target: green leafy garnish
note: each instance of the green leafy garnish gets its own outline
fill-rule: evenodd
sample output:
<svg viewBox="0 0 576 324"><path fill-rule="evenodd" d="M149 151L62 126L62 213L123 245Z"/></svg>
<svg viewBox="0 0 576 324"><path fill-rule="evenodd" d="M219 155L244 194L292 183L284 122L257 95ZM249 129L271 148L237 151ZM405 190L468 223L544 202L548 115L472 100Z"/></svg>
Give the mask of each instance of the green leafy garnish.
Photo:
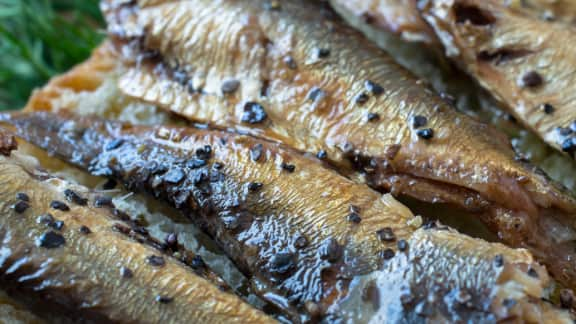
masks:
<svg viewBox="0 0 576 324"><path fill-rule="evenodd" d="M104 36L102 19L98 6L98 0L0 0L0 110L17 109L24 105L32 90L44 84L54 75L65 71L88 57L94 47L100 43Z"/></svg>

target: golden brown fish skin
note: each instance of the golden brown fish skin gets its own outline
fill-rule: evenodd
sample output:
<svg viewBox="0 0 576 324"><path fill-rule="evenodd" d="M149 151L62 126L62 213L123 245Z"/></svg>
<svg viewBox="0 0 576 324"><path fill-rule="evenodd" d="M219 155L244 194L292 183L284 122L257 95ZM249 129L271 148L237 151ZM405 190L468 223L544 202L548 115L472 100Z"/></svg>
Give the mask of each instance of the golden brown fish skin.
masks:
<svg viewBox="0 0 576 324"><path fill-rule="evenodd" d="M576 85L572 58L576 57L576 51L571 45L576 39L575 29L563 25L537 20L500 4L496 1L450 0L430 0L422 3L423 15L436 30L446 48L447 55L453 58L457 62L527 127L533 130L550 145L573 156L576 151L576 146L571 143L571 131L569 127L576 119L576 111L572 108L576 102ZM466 13L475 12L477 18L470 20Z"/></svg>
<svg viewBox="0 0 576 324"><path fill-rule="evenodd" d="M405 40L427 43L429 45L439 45L434 32L421 17L417 7L417 0L330 0L331 5L350 14L360 17L368 24L386 30L386 31L400 36Z"/></svg>
<svg viewBox="0 0 576 324"><path fill-rule="evenodd" d="M155 196L179 207L207 232L215 236L227 252L240 266L264 285L264 292L276 293L272 287L281 286L285 292L307 294L305 311L316 308L314 281L322 281L320 308L336 306L327 312L329 318L340 317L339 299L348 299L346 281L357 275L364 275L376 269L372 263L391 262L386 255L395 250L394 261L408 252L414 257L408 268L389 265L386 271L395 272L395 281L389 284L401 284L404 292L410 293L414 303L401 309L389 308L398 318L410 315L420 302L431 296L443 297L460 289L467 291L475 300L484 303L482 308L455 306L449 303L431 307L431 313L440 316L489 316L502 317L499 312L503 298L514 298L520 304L532 305L533 310L517 309L517 315L523 318L540 312L539 300L549 283L545 269L534 262L529 252L471 239L442 227L429 226L416 230L418 218L414 218L408 209L388 195L381 196L365 186L354 183L325 168L318 161L301 156L276 144L234 134L200 129L132 126L88 117L75 117L69 113L58 114L38 113L13 115L8 118L20 135L60 157L90 170L92 174L119 177L132 189L147 190ZM417 280L402 276L403 271L436 268L429 266L440 259L449 264L451 271L418 272ZM396 239L382 242L374 231L390 226ZM428 286L440 277L451 285L448 290L435 290ZM323 245L327 239L343 242L339 254ZM508 290L496 294L507 282L516 282L513 287L523 287L520 295ZM471 260L492 260L497 255L502 255L502 264L487 262L479 269ZM274 256L283 255L288 251L297 264L274 261ZM298 276L304 271L313 271L317 268L324 268L320 278ZM566 318L564 313L551 310L551 317ZM395 247L402 239L409 243L406 248ZM527 276L530 268L538 278ZM302 236L306 237L306 245L297 239ZM288 167L281 163L295 166L294 172ZM260 143L262 150L253 150ZM360 219L350 218L355 213Z"/></svg>
<svg viewBox="0 0 576 324"><path fill-rule="evenodd" d="M561 253L573 254L575 202L569 194L558 188L532 167L517 161L505 136L492 128L460 114L381 51L336 19L329 9L298 1L283 3L280 10L264 10L264 1L239 2L196 0L137 6L138 2L119 6L112 1L104 6L110 32L124 56L127 71L119 82L120 89L130 96L158 105L193 120L221 127L233 127L281 142L303 151L314 153L324 151L328 161L345 174L361 172L372 187L431 202L447 202L481 214L495 232L513 246L531 248L535 254L544 257L555 276L571 286L576 282L575 260L565 260ZM432 139L421 139L412 124L413 116L425 116L428 122L420 129L429 128L434 132ZM260 104L267 116L259 123L255 120L242 121L243 117L256 117L253 102ZM241 81L236 90L222 93L222 86L230 79ZM568 228L562 238L542 229L542 223L555 229ZM383 88L383 92L365 87L368 80Z"/></svg>
<svg viewBox="0 0 576 324"><path fill-rule="evenodd" d="M241 322L249 321L268 323L275 322L259 311L251 307L234 295L222 292L210 282L200 277L171 258L163 257L164 266L153 266L147 258L163 255L156 250L135 242L118 231L122 224L111 220L109 211L92 207L92 200L87 207L67 202L63 190L71 185L33 169L16 158L0 157L0 196L1 201L0 234L2 245L0 260L0 279L5 287L26 292L26 295L44 299L80 317L76 319L132 323L153 323L179 321L220 323L224 321ZM39 217L48 213L57 221L63 221L64 225L60 230L39 222ZM69 210L51 208L52 201L66 202ZM122 266L132 271L130 276L121 274ZM25 193L29 199L18 198L16 193ZM21 208L25 203L28 208Z"/></svg>
<svg viewBox="0 0 576 324"><path fill-rule="evenodd" d="M330 308L346 295L347 285L355 276L375 270L382 261L382 251L395 246L394 240L382 241L376 232L389 227L397 239L406 238L413 230L406 224L413 217L409 210L398 203L392 204L393 198L383 198L380 194L324 168L321 163L274 144L245 136L207 130L163 127L143 128L86 117L77 117L64 113L58 114L36 113L11 116L11 122L17 127L19 136L80 167L88 169L93 175L118 177L132 190L146 191L180 209L200 227L213 237L236 264L262 288L261 295L293 315L292 306L315 315L310 309L317 308L320 315L339 311Z"/></svg>
<svg viewBox="0 0 576 324"><path fill-rule="evenodd" d="M491 243L461 235L455 231L441 227L431 229L420 229L411 236L409 243L409 251L399 254L380 271L374 273L366 278L363 289L367 291L377 291L378 304L386 306L377 311L371 323L409 323L420 322L423 314L428 314L427 319L431 322L445 323L450 322L498 322L506 319L526 323L571 323L569 312L561 313L540 299L548 279L546 271L535 263L532 256L525 250L514 250L499 243ZM468 317L449 317L450 309L469 306L473 310ZM389 312L396 308L404 309L404 312Z"/></svg>

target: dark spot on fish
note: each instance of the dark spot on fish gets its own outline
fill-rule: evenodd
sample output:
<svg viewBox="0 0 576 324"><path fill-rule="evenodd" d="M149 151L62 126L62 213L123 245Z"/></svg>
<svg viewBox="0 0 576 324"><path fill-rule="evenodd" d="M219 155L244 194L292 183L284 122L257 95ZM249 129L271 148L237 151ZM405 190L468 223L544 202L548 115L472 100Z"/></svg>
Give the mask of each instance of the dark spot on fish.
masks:
<svg viewBox="0 0 576 324"><path fill-rule="evenodd" d="M88 234L92 233L89 227L88 227L84 225L82 225L79 229L80 233L84 234Z"/></svg>
<svg viewBox="0 0 576 324"><path fill-rule="evenodd" d="M402 239L397 242L397 246L398 250L403 252L407 250L408 248L408 244L406 240Z"/></svg>
<svg viewBox="0 0 576 324"><path fill-rule="evenodd" d="M564 289L560 290L560 304L562 308L568 309L572 308L574 301L574 294L572 290L570 289Z"/></svg>
<svg viewBox="0 0 576 324"><path fill-rule="evenodd" d="M368 122L374 122L379 120L380 119L380 115L376 113L368 113L367 118Z"/></svg>
<svg viewBox="0 0 576 324"><path fill-rule="evenodd" d="M342 246L338 243L336 239L329 238L325 241L319 249L319 252L321 259L326 260L331 263L337 262L342 256L343 251Z"/></svg>
<svg viewBox="0 0 576 324"><path fill-rule="evenodd" d="M534 88L540 86L544 81L542 77L538 72L534 71L530 71L530 72L525 73L520 80L520 86L526 88Z"/></svg>
<svg viewBox="0 0 576 324"><path fill-rule="evenodd" d="M471 4L464 4L458 3L453 6L454 15L457 23L464 23L468 22L474 25L480 26L484 26L492 24L495 22L495 18L488 12Z"/></svg>
<svg viewBox="0 0 576 324"><path fill-rule="evenodd" d="M19 200L27 202L31 201L30 200L29 196L25 193L24 192L20 192L16 194L16 199Z"/></svg>
<svg viewBox="0 0 576 324"><path fill-rule="evenodd" d="M434 134L434 133L433 129L429 128L425 128L427 129L420 129L416 131L417 136L423 139L428 140L433 138Z"/></svg>
<svg viewBox="0 0 576 324"><path fill-rule="evenodd" d="M120 269L120 274L123 278L128 279L133 278L133 271L130 269L124 266L123 265Z"/></svg>
<svg viewBox="0 0 576 324"><path fill-rule="evenodd" d="M539 278L539 276L536 270L532 268L530 268L527 273L530 277L537 278Z"/></svg>
<svg viewBox="0 0 576 324"><path fill-rule="evenodd" d="M295 170L295 165L283 162L281 163L281 167L284 171L285 170L290 173L293 173Z"/></svg>
<svg viewBox="0 0 576 324"><path fill-rule="evenodd" d="M416 129L420 128L421 127L426 126L427 122L428 122L426 116L416 115L411 118L411 123L413 128Z"/></svg>
<svg viewBox="0 0 576 324"><path fill-rule="evenodd" d="M49 231L49 232L44 233L38 238L37 243L38 246L49 249L58 248L65 244L66 242L65 238L60 234L53 231Z"/></svg>
<svg viewBox="0 0 576 324"><path fill-rule="evenodd" d="M212 152L212 147L209 145L205 145L204 147L197 149L195 153L197 158L203 160L208 160L211 158Z"/></svg>
<svg viewBox="0 0 576 324"><path fill-rule="evenodd" d="M263 106L255 102L247 102L244 106L244 111L241 120L242 122L246 122L252 124L256 124L261 123L268 118Z"/></svg>
<svg viewBox="0 0 576 324"><path fill-rule="evenodd" d="M197 255L195 255L192 259L190 266L194 269L201 269L206 267L206 265L204 261L201 256Z"/></svg>
<svg viewBox="0 0 576 324"><path fill-rule="evenodd" d="M147 257L147 262L151 265L157 267L161 267L165 265L165 261L163 257L161 256L152 255Z"/></svg>
<svg viewBox="0 0 576 324"><path fill-rule="evenodd" d="M290 56L286 56L283 61L288 67L288 68L293 70L297 68L297 65L294 59Z"/></svg>
<svg viewBox="0 0 576 324"><path fill-rule="evenodd" d="M486 51L482 51L477 54L477 59L481 61L488 62L492 62L496 65L510 61L519 58L523 57L532 53L532 51L521 49L506 48L502 48L492 52Z"/></svg>
<svg viewBox="0 0 576 324"><path fill-rule="evenodd" d="M191 169L196 169L205 166L207 163L207 161L202 159L193 158L193 159L186 161L185 166Z"/></svg>
<svg viewBox="0 0 576 324"><path fill-rule="evenodd" d="M260 96L263 97L268 97L269 93L270 82L268 79L264 79L262 82L262 84L260 90Z"/></svg>
<svg viewBox="0 0 576 324"><path fill-rule="evenodd" d="M56 221L49 225L54 229L57 230L61 230L64 226L64 222L60 220Z"/></svg>
<svg viewBox="0 0 576 324"><path fill-rule="evenodd" d="M326 93L320 88L319 87L315 87L311 89L307 95L307 99L310 101L314 102L320 100L324 97Z"/></svg>
<svg viewBox="0 0 576 324"><path fill-rule="evenodd" d="M66 189L64 192L64 194L67 200L78 205L83 206L87 205L88 199L84 198L74 191L70 189Z"/></svg>
<svg viewBox="0 0 576 324"><path fill-rule="evenodd" d="M69 211L70 209L68 205L63 202L57 200L53 200L50 204L50 206L53 210L54 209L62 211Z"/></svg>
<svg viewBox="0 0 576 324"><path fill-rule="evenodd" d="M30 206L28 202L23 200L20 200L13 205L12 208L16 213L21 214L25 212Z"/></svg>
<svg viewBox="0 0 576 324"><path fill-rule="evenodd" d="M317 158L321 160L323 160L327 158L327 152L324 150L320 150L316 155Z"/></svg>
<svg viewBox="0 0 576 324"><path fill-rule="evenodd" d="M376 234L379 240L385 242L392 242L396 240L396 237L393 231L390 227L386 227L377 231Z"/></svg>
<svg viewBox="0 0 576 324"><path fill-rule="evenodd" d="M400 300L404 308L408 307L413 306L414 302L414 298L412 295L404 293L400 296Z"/></svg>
<svg viewBox="0 0 576 324"><path fill-rule="evenodd" d="M384 88L380 85L372 81L368 80L366 80L364 85L367 91L371 92L373 95L378 96L383 94L384 92Z"/></svg>
<svg viewBox="0 0 576 324"><path fill-rule="evenodd" d="M99 196L95 198L94 203L94 207L98 208L109 207L113 208L116 206L114 206L112 198L107 196Z"/></svg>
<svg viewBox="0 0 576 324"><path fill-rule="evenodd" d="M574 138L568 138L564 140L563 140L561 144L561 147L563 152L572 153L576 150L576 144L573 142L575 141Z"/></svg>
<svg viewBox="0 0 576 324"><path fill-rule="evenodd" d="M227 80L223 82L221 86L221 90L223 94L229 94L233 93L238 89L240 85L240 81L233 79L229 80Z"/></svg>
<svg viewBox="0 0 576 324"><path fill-rule="evenodd" d="M177 247L178 243L178 237L176 233L170 233L168 234L167 234L164 240L164 244L165 243L167 247L173 248Z"/></svg>
<svg viewBox="0 0 576 324"><path fill-rule="evenodd" d="M504 299L502 303L503 306L509 309L513 307L517 304L517 301L513 299L507 298L508 299Z"/></svg>
<svg viewBox="0 0 576 324"><path fill-rule="evenodd" d="M159 295L155 297L155 300L156 302L162 304L168 304L172 302L173 300L173 298L167 296Z"/></svg>
<svg viewBox="0 0 576 324"><path fill-rule="evenodd" d="M295 258L294 254L287 252L280 252L273 255L269 262L269 269L272 274L277 275L283 275L293 270L296 266Z"/></svg>
<svg viewBox="0 0 576 324"><path fill-rule="evenodd" d="M355 101L356 104L361 105L365 104L371 98L364 92L363 92L356 96Z"/></svg>
<svg viewBox="0 0 576 324"><path fill-rule="evenodd" d="M250 155L251 159L255 162L259 161L262 156L263 152L263 145L259 143L255 145L250 148Z"/></svg>
<svg viewBox="0 0 576 324"><path fill-rule="evenodd" d="M395 251L389 248L388 248L382 251L381 252L381 258L384 260L388 260L392 259L395 255Z"/></svg>
<svg viewBox="0 0 576 324"><path fill-rule="evenodd" d="M263 184L259 182L250 182L248 186L249 191L254 192L259 191L263 186Z"/></svg>
<svg viewBox="0 0 576 324"><path fill-rule="evenodd" d="M317 48L316 51L316 57L320 59L323 59L329 57L331 53L330 49L326 48Z"/></svg>
<svg viewBox="0 0 576 324"><path fill-rule="evenodd" d="M543 105L542 103L542 109L544 112L544 113L549 115L554 113L555 109L552 105L548 103L544 103Z"/></svg>
<svg viewBox="0 0 576 324"><path fill-rule="evenodd" d="M370 25L374 24L375 20L374 16L370 13L369 12L366 12L362 13L361 17L365 24Z"/></svg>
<svg viewBox="0 0 576 324"><path fill-rule="evenodd" d="M120 138L115 138L107 143L104 148L105 151L110 151L119 148L124 142L124 140Z"/></svg>
<svg viewBox="0 0 576 324"><path fill-rule="evenodd" d="M380 307L380 296L378 288L375 282L374 281L370 281L364 288L362 294L362 300L371 304L374 311L377 311Z"/></svg>
<svg viewBox="0 0 576 324"><path fill-rule="evenodd" d="M177 184L181 182L184 179L185 175L183 171L179 168L173 168L165 174L163 178L167 183L173 184Z"/></svg>
<svg viewBox="0 0 576 324"><path fill-rule="evenodd" d="M297 237L294 243L294 247L297 249L301 249L305 248L308 244L308 241L305 236L301 235Z"/></svg>
<svg viewBox="0 0 576 324"><path fill-rule="evenodd" d="M110 178L103 184L102 188L105 190L109 190L114 189L117 185L117 184L116 180Z"/></svg>
<svg viewBox="0 0 576 324"><path fill-rule="evenodd" d="M358 224L360 223L362 219L358 213L353 212L349 214L348 213L347 220L352 223Z"/></svg>

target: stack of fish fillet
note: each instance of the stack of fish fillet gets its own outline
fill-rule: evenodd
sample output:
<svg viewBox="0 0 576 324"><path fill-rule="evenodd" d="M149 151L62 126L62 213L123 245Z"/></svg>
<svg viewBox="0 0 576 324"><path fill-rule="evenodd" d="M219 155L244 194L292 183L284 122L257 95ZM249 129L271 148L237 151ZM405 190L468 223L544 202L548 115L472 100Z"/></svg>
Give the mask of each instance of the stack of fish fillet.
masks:
<svg viewBox="0 0 576 324"><path fill-rule="evenodd" d="M327 3L311 1L225 0L103 0L101 4L109 37L87 61L33 93L24 110L0 115L0 198L0 283L5 296L0 301L0 314L10 322L241 323L289 322L293 323L548 322L572 323L576 282L576 201L570 192L515 154L505 133L464 114L339 17ZM443 0L409 1L334 1L330 3L373 24L445 52L527 126L552 145L573 156L576 150L570 109L574 102L570 41L576 8L570 2ZM134 193L145 198L147 204L176 218L160 228L182 221L194 224L203 233L198 239L234 263L232 269L223 269L188 247L181 235L145 225L151 221L116 204ZM496 242L471 237L404 206L397 198L414 202L432 211L441 204L486 227ZM238 271L246 279L240 284L229 280L226 271Z"/></svg>

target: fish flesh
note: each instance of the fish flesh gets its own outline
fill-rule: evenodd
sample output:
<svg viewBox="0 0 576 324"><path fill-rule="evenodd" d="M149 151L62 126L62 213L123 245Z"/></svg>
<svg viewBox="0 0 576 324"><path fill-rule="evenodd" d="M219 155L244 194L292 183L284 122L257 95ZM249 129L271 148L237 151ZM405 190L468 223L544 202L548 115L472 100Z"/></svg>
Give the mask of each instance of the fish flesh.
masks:
<svg viewBox="0 0 576 324"><path fill-rule="evenodd" d="M360 17L364 23L379 28L383 29L388 32L401 36L405 41L424 42L431 46L438 45L438 41L433 30L427 24L425 20L421 17L417 7L417 0L330 0L330 4L339 10L343 10L348 15Z"/></svg>
<svg viewBox="0 0 576 324"><path fill-rule="evenodd" d="M442 316L448 318L482 316L499 319L517 316L523 318L548 317L563 321L570 318L566 313L540 302L550 281L545 268L537 264L527 250L516 250L470 238L433 224L420 228L421 220L388 194L383 196L326 168L316 160L298 154L277 144L246 136L205 129L137 126L90 117L77 117L66 112L57 114L38 112L26 114L3 115L3 119L13 125L20 136L63 159L88 170L91 174L119 178L130 190L145 191L178 208L218 241L227 254L246 274L254 279L254 287L265 300L273 301L296 321L353 318L363 309L352 308L347 315L342 306L343 301L350 297L356 278L368 275L384 266L388 274L395 273L393 284L412 297L411 302L398 308L400 299L393 300L388 311L399 319L414 313L413 308L430 298L451 295L462 289L483 305L475 306L447 303L440 307L428 306L429 312L420 316ZM394 267L386 264L401 257L405 253L409 255L409 263ZM433 259L452 271L436 272ZM440 290L429 287L433 282L451 283ZM521 306L514 310L503 300L511 298ZM471 259L489 260L481 267ZM433 272L417 271L419 276L412 278L415 269L428 269ZM296 304L295 314L290 308Z"/></svg>
<svg viewBox="0 0 576 324"><path fill-rule="evenodd" d="M551 146L572 156L576 153L576 140L573 135L572 125L576 126L576 112L572 108L576 100L572 57L576 57L576 52L570 44L572 40L576 40L576 29L559 24L536 20L499 4L498 1L485 1L436 0L423 3L422 11L425 18L435 28L445 47L447 55L455 60L514 115L518 120L538 134Z"/></svg>
<svg viewBox="0 0 576 324"><path fill-rule="evenodd" d="M453 107L355 31L344 25L329 8L303 1L283 2L279 8L268 8L265 1L198 1L109 1L102 4L110 35L124 61L118 87L127 95L161 107L194 121L245 132L282 143L325 160L345 175L356 177L377 189L411 197L427 202L452 204L479 215L502 240L515 247L527 247L546 264L557 279L571 288L576 285L575 230L576 203L571 195L553 183L537 169L517 159L505 135L488 126L456 112Z"/></svg>
<svg viewBox="0 0 576 324"><path fill-rule="evenodd" d="M29 163L25 158L13 152L12 157L0 156L1 209L0 226L0 281L5 289L18 291L28 297L34 296L35 304L47 303L73 316L75 320L90 321L154 323L183 321L193 323L204 322L209 323L238 322L273 323L273 319L242 301L239 297L221 290L215 283L225 284L213 276L205 279L200 276L209 272L201 260L196 258L190 261L190 267L170 256L165 256L166 250L170 251L175 246L165 247L162 253L148 244L152 242L146 235L118 220L110 206L110 201L104 197L91 196L86 188L78 187L57 178L52 177Z"/></svg>

